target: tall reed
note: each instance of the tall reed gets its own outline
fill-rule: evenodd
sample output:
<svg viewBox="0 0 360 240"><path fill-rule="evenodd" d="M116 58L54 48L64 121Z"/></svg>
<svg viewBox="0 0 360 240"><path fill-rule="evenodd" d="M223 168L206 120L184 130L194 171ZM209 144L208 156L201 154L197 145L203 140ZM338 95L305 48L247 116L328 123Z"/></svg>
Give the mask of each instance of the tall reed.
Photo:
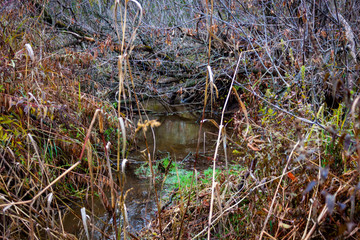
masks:
<svg viewBox="0 0 360 240"><path fill-rule="evenodd" d="M128 64L126 64L128 58L131 53L132 49L132 45L135 39L136 32L141 23L142 17L142 8L140 3L135 0L126 0L122 10L119 0L115 0L114 13L115 30L117 35L120 46L120 54L118 57L118 76L119 80L118 93L118 103L117 110L119 121L119 127L122 131L118 131L117 138L117 172L118 180L120 188L120 195L118 205L120 208L123 218L124 226L121 228L125 239L126 239L127 235L126 231L127 223L127 215L125 201L126 195L124 191L125 178L126 150L126 142L127 140L126 135L125 122L123 117L124 115L121 111L121 101L122 99L126 100L125 90L124 86L127 75L128 70L127 69ZM126 31L127 25L128 5L130 2L134 3L138 10L134 19L138 19L138 25L134 28L126 46L125 45ZM118 24L118 14L120 14L121 36L120 34ZM120 159L122 156L122 168L120 165ZM119 237L120 233L118 233L117 238ZM121 146L121 141L122 143L122 149Z"/></svg>

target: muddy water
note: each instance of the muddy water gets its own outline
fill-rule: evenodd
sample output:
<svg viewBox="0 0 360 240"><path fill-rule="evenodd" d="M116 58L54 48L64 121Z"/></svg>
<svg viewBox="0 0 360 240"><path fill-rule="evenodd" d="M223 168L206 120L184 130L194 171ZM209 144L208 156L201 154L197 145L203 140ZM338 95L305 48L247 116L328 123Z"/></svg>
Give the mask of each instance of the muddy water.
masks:
<svg viewBox="0 0 360 240"><path fill-rule="evenodd" d="M155 209L156 209L154 192L149 180L139 179L134 173L132 168L130 168L126 177L126 183L125 190L131 189L126 198L126 204L130 227L127 231L134 232L141 230L150 220L154 213ZM97 229L100 229L111 236L115 236L111 229L113 219L108 214L102 203L101 199L98 197L94 197L94 213L96 217L95 221ZM64 230L72 234L81 239L86 239L80 212L81 207L74 207L74 213L67 214L64 219ZM81 206L91 206L91 198L89 197L87 203L77 203ZM103 239L99 231L95 231L95 239ZM117 220L117 226L120 226L120 220Z"/></svg>
<svg viewBox="0 0 360 240"><path fill-rule="evenodd" d="M165 108L160 104L151 100L145 104L145 108L152 111L157 112L157 114L147 116L150 120L155 119L161 123L160 127L154 129L155 140L153 134L148 130L147 138L151 151L155 145L156 151L165 152L169 153L171 157L181 162L185 158L190 161L195 159L189 157L189 154L195 155L197 145L200 126L200 122L202 113L201 109L192 109L182 105L174 106ZM207 122L203 124L200 140L199 151L201 156L209 155L210 156L214 146L214 140L217 138L213 135L217 133L217 129L210 123ZM197 164L199 166L204 164L203 157ZM184 166L190 168L193 166ZM204 138L206 143L204 145Z"/></svg>
<svg viewBox="0 0 360 240"><path fill-rule="evenodd" d="M171 156L175 161L183 163L185 168L192 168L194 164L194 156L196 152L199 130L199 123L201 112L180 106L176 107L166 108L157 102L153 100L143 104L147 111L153 113L143 117L151 120L155 119L161 123L160 127L154 129L154 136L151 131L147 131L147 139L150 150L156 160L166 155ZM135 170L144 159L144 157L140 152L145 149L145 143L143 138L139 137L138 144L138 151L129 154L130 163L127 170L125 189L133 188L128 194L126 200L126 204L130 227L130 231L134 233L140 230L146 226L154 215L156 210L154 191L149 179L141 179L134 174ZM214 148L214 141L215 137L209 133L217 133L217 130L210 124L204 124L201 135L200 153L202 161L197 162L197 168L206 168L211 165L211 161L206 160L206 156L211 156ZM75 214L69 214L65 217L64 226L65 230L75 235L85 237L80 215L80 207L75 209ZM98 218L96 222L97 227L108 233L110 230L103 226L112 226L111 221L99 198L95 198L95 214ZM206 132L206 145L204 145L204 132ZM87 205L79 203L80 206ZM99 234L96 238L100 238Z"/></svg>

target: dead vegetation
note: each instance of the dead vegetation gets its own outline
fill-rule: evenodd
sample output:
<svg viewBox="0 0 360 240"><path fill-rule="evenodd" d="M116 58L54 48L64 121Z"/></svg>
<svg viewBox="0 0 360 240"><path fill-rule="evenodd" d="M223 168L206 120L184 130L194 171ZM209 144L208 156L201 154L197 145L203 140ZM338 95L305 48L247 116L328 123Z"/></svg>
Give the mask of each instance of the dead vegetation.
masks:
<svg viewBox="0 0 360 240"><path fill-rule="evenodd" d="M0 100L1 109L0 124L0 136L1 146L0 150L1 164L0 168L1 174L0 192L1 198L1 235L3 239L46 238L75 239L76 237L64 231L62 219L69 203L77 196L85 199L86 193L82 191L90 186L95 185L99 188L107 185L102 176L107 173L99 156L93 157L93 167L87 165L92 149L105 149L101 142L105 141L103 132L86 135L91 122L91 118L102 108L106 118L104 123L106 127L116 126L112 105L102 101L95 96L83 92L87 85L93 83L89 75L78 73L90 64L92 57L86 53L75 53L70 50L63 49L57 52L48 52L44 44L48 35L43 35L48 29L35 18L30 17L34 10L33 1L25 4L20 1L7 1L1 4L1 22L0 55L1 67ZM91 141L94 145L87 145L90 151L85 160L83 157L86 144ZM94 177L90 182L89 169L93 169ZM91 201L87 198L89 205Z"/></svg>
<svg viewBox="0 0 360 240"><path fill-rule="evenodd" d="M298 128L300 132L287 133L289 125L280 130L278 124L271 125L267 122L264 126L253 124L251 129L258 134L243 138L235 149L248 149L238 153L235 163L246 168L243 170L232 170L228 171L221 166L222 172L216 176L213 214L210 226L208 221L212 196L211 192L212 186L211 182L205 184L200 181L206 176L200 175L196 182L201 182L195 186L184 188L170 207L166 208L161 215L163 238L176 239L205 238L210 227L211 239L242 239L246 238L283 239L316 239L320 238L331 239L341 237L355 239L359 238L358 227L358 207L359 189L357 169L357 160L355 156L342 148L338 152L333 151L345 142L334 140L336 145L327 150L323 148L323 144L332 144L325 140L319 141L321 131L316 133L315 141L306 141L305 138L309 132L304 132L304 126L292 126L294 130ZM151 223L152 228L144 231L142 237L154 236L160 238L158 218ZM343 161L341 156L349 156L347 162ZM300 135L299 139L291 139L295 135ZM285 122L293 120L285 116Z"/></svg>
<svg viewBox="0 0 360 240"><path fill-rule="evenodd" d="M358 5L356 1L189 1L151 1L144 3L133 1L29 1L5 0L0 6L0 229L3 239L58 239L96 238L177 239L206 238L217 239L359 239L359 98L359 53ZM205 182L200 180L205 175L198 175L189 186L181 187L164 207L158 193L153 164L154 160L148 145L145 152L155 188L156 218L140 233L129 232L125 197L132 192L124 188L126 159L130 151L136 148L136 137L159 125L158 121L142 119L141 99L156 97L169 111L172 104L186 104L202 108L202 124L207 121L215 124L219 130L212 160L213 175ZM83 233L76 236L65 231L63 225L64 212L73 210L79 199L83 200L81 213L74 213L83 224ZM99 197L109 217L101 229L95 225L94 195ZM233 161L219 164L218 156L221 149L232 149ZM139 114L139 124L132 121L135 114ZM215 115L220 121L212 120Z"/></svg>

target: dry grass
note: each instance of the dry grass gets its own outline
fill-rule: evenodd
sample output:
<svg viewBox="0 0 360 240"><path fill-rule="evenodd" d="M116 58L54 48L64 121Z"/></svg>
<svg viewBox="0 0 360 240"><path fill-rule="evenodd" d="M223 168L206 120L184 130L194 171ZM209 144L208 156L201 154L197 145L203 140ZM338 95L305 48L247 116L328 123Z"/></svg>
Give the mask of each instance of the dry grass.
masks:
<svg viewBox="0 0 360 240"><path fill-rule="evenodd" d="M80 196L84 198L79 190L91 187L92 198L99 188L116 187L106 176L108 169L104 168L103 160L98 154L92 155L93 150L105 149L104 127L116 127L116 119L112 105L82 91L87 84L91 84L92 80L88 75L75 75L78 70L88 67L93 59L90 53L77 53L70 50L55 52L47 52L44 45L47 35L40 36L37 31L44 26L35 19L28 17L34 9L32 5L26 5L14 0L1 15L0 59L1 63L0 118L0 166L1 176L0 180L1 236L5 239L42 238L77 239L64 231L63 223L64 205L70 210L69 203ZM91 237L95 228L91 223L89 227ZM86 147L87 158L82 157ZM100 126L94 125L97 120ZM113 203L111 210L115 208Z"/></svg>
<svg viewBox="0 0 360 240"><path fill-rule="evenodd" d="M341 107L350 109L351 118L343 117L341 112L332 112L326 117L324 104L315 111L307 98L310 90L323 91L321 87L312 89L312 83L305 75L313 64L318 67L320 60L305 62L303 54L278 49L289 60L283 65L290 68L285 79L276 67L278 90L272 89L266 78L273 63L269 49L247 43L253 48L238 54L238 60L231 81L215 81L216 66L211 64L211 52L219 38L209 29L213 26L214 0L207 7L206 28L199 29L208 41L208 62L204 79L195 85L194 91L204 92L203 124L208 103L211 109L223 107L212 166L213 174L207 183L195 178L189 187L182 190L169 207L163 209L157 192L153 166L154 156L147 145L145 155L150 167L158 212L148 228L139 233L138 238L180 239L198 238L219 239L329 239L338 238L359 239L359 151L359 130L358 97L350 104L351 96ZM107 238L111 235L136 238L133 233L129 233L126 198L130 191L125 191L125 173L128 151L134 144L135 134L141 132L146 141L146 131L159 125L158 121L140 118L137 129L122 111L122 104L131 101L131 91L136 92L129 59L143 12L140 4L133 0L136 11L137 24L126 42L128 7L115 0L115 16L120 17L120 26L115 25L119 44L118 69L117 109L96 95L101 87L87 72L96 60L95 54L88 51L77 51L73 48L58 48L65 35L59 34L58 42L54 41L50 26L43 25L35 15L37 1L26 4L21 1L8 1L9 5L1 6L0 37L0 211L0 236L5 239L62 239L93 238L96 232ZM84 235L74 236L64 230L63 217L64 211L70 211L80 197L85 203L79 216L85 229ZM98 193L112 223L105 223L108 233L95 226L94 193ZM260 65L253 53L257 54L265 69L248 74L246 84L239 83L238 66L242 63L256 66ZM226 169L219 168L217 157L220 150L230 148L230 143L234 144L234 154L240 153L231 164L226 160ZM344 18L339 15L350 45L351 63L356 63L354 32ZM238 106L231 125L225 122L225 111L231 98ZM117 172L112 169L110 151L117 152ZM335 65L343 58L339 54L332 56ZM118 140L112 149L108 142L109 138ZM285 43L274 43L273 48L285 47ZM279 98L275 91L279 90L287 92ZM135 102L140 113L141 107L135 93ZM232 169L230 165L241 166L243 170ZM224 102L217 98L226 95ZM93 38L83 38L94 43ZM341 87L334 87L334 93ZM154 94L160 95L155 88Z"/></svg>

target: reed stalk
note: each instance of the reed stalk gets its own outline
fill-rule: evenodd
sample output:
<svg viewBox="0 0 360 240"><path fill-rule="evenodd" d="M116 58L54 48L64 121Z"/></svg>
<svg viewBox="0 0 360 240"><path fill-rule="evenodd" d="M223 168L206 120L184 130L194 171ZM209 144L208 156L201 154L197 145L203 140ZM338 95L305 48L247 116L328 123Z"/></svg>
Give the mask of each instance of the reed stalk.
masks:
<svg viewBox="0 0 360 240"><path fill-rule="evenodd" d="M241 54L238 59L235 71L232 80L226 99L223 108L221 116L221 120L219 126L218 137L217 139L215 151L213 159L213 170L212 183L211 192L210 209L208 221L208 226L207 239L210 240L211 234L211 229L213 210L214 197L216 182L215 183L216 164L216 160L220 143L221 135L222 137L222 132L224 125L223 126L224 120L225 110L227 106L232 89L240 63L242 56Z"/></svg>

